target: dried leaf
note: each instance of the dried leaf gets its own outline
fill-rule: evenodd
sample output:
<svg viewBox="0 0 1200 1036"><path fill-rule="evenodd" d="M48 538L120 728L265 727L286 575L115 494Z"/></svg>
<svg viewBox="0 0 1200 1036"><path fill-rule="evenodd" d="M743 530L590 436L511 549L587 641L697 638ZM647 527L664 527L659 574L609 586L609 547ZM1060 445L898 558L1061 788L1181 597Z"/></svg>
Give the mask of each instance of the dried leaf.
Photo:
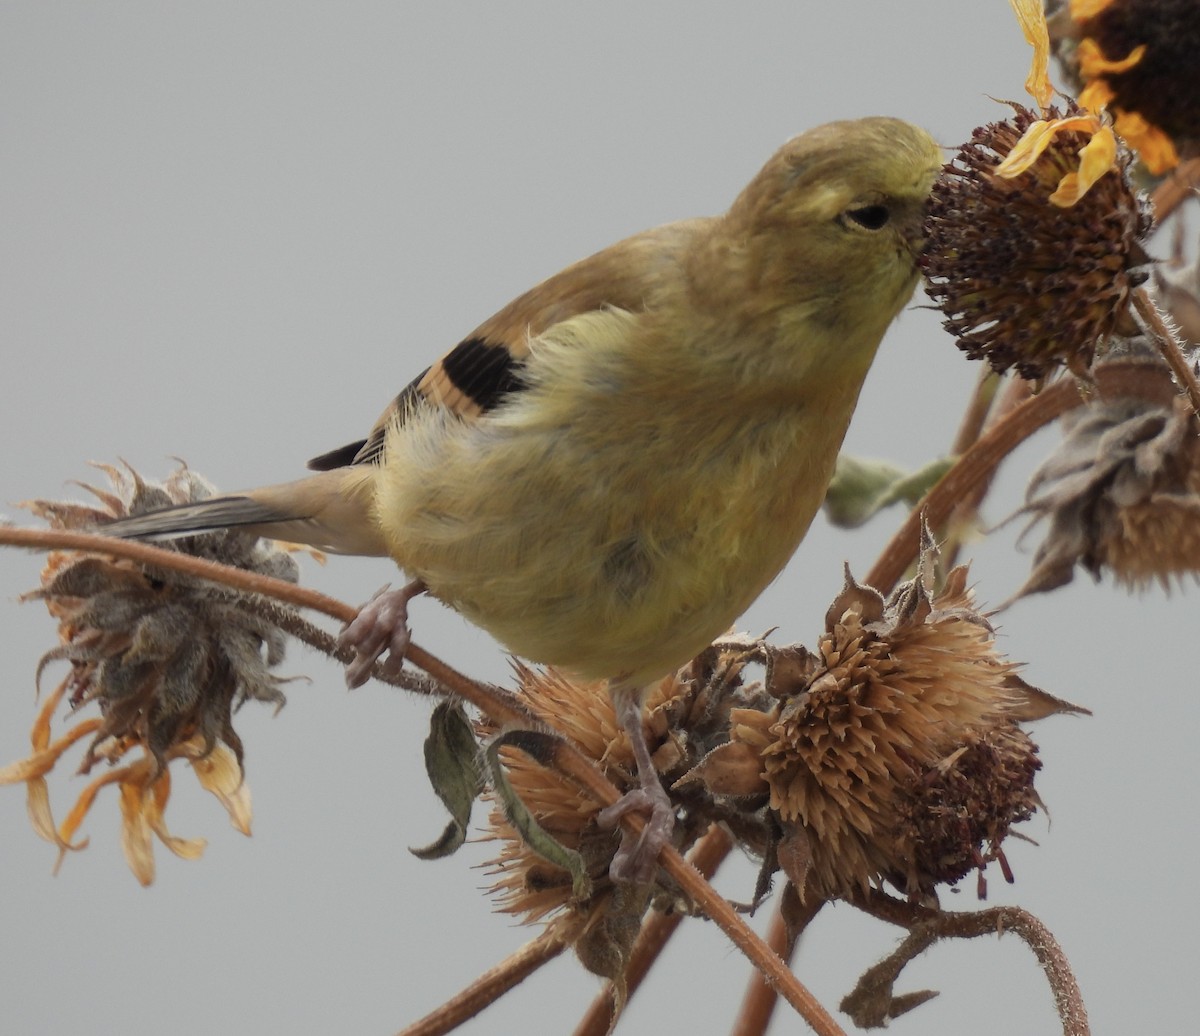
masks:
<svg viewBox="0 0 1200 1036"><path fill-rule="evenodd" d="M485 787L479 759L479 748L470 723L460 705L450 702L441 702L434 710L431 717L429 734L424 745L426 771L434 791L450 813L451 819L438 839L424 847L410 847L409 851L419 859L428 860L446 857L458 850L465 841L473 803Z"/></svg>

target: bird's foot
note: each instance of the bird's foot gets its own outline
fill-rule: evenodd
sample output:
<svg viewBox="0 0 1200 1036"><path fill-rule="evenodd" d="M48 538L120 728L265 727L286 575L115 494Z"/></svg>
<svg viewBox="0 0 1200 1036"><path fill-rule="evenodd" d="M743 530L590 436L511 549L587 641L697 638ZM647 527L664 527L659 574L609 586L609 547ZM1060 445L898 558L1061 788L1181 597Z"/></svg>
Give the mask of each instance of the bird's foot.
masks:
<svg viewBox="0 0 1200 1036"><path fill-rule="evenodd" d="M402 670L405 655L412 640L408 624L408 603L427 589L421 580L414 580L399 589L391 590L386 586L376 593L359 611L358 615L341 630L337 642L337 648L353 651L354 659L347 664L345 677L348 688L360 687L368 679L375 664L386 651L388 657L383 664L385 673L395 676Z"/></svg>
<svg viewBox="0 0 1200 1036"><path fill-rule="evenodd" d="M658 857L662 848L670 842L675 822L674 807L659 778L646 742L642 718L641 693L635 689L616 687L611 691L618 720L629 737L637 769L639 787L629 791L617 801L600 812L598 822L604 828L615 828L626 813L635 812L645 814L646 822L639 834L623 830L621 843L610 865L610 876L614 881L647 884L654 880L658 867Z"/></svg>
<svg viewBox="0 0 1200 1036"><path fill-rule="evenodd" d="M647 783L626 793L616 802L601 811L597 819L602 828L615 828L625 814L632 812L645 814L646 822L640 833L623 830L621 843L610 864L609 874L613 881L647 884L653 881L659 867L658 858L661 848L670 843L675 823L674 806L658 779L652 774L653 787Z"/></svg>

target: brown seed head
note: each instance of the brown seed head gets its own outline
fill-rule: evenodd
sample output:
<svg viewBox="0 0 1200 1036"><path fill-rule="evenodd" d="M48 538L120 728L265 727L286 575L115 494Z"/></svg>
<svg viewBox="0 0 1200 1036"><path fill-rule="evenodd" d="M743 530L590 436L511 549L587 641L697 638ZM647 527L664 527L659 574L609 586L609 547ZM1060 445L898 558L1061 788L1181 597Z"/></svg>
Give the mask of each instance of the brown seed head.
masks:
<svg viewBox="0 0 1200 1036"><path fill-rule="evenodd" d="M1095 351L1127 318L1130 290L1146 278L1137 269L1146 259L1140 243L1152 223L1146 203L1132 190L1126 171L1131 157L1120 150L1115 165L1072 204L1049 203L1065 180L1080 167L1079 153L1092 139L1084 129L1057 131L1029 168L1015 176L997 176L996 168L1039 117L1016 104L1013 118L977 129L934 184L926 222L927 245L922 260L927 292L945 314L944 324L970 358L985 358L1000 373L1014 366L1025 378L1041 379L1063 363L1079 374L1086 373ZM1061 118L1056 108L1045 112L1047 122ZM1066 117L1084 114L1072 105Z"/></svg>
<svg viewBox="0 0 1200 1036"><path fill-rule="evenodd" d="M771 711L734 710L733 741L756 747L784 835L779 861L799 888L807 883L825 897L850 896L886 881L915 897L1002 856L1001 844L1011 825L1029 817L1038 805L1032 777L1040 765L1034 745L1015 723L1036 713L1030 703L1055 701L1019 681L1013 664L997 655L991 628L974 608L963 567L950 573L944 590L934 598L919 578L902 586L887 600L850 579L830 610L825 634L790 688L774 687L784 697ZM1061 702L1038 714L1070 708ZM802 859L799 874L787 861Z"/></svg>
<svg viewBox="0 0 1200 1036"><path fill-rule="evenodd" d="M231 725L231 712L248 698L282 705L281 680L269 672L283 657L284 633L273 623L284 614L191 577L98 554L59 550L48 557L40 588L25 597L43 600L59 624L60 645L44 654L38 668L38 679L48 664L65 659L72 667L67 677L46 698L32 727L30 757L0 768L0 785L24 782L33 830L64 853L85 847L88 839L72 840L104 785L118 785L122 820L122 848L132 872L144 886L154 882L154 839L182 858L195 859L203 852L205 840L178 838L167 829L164 813L173 787L169 762L186 758L201 785L221 801L238 831L250 834L251 802L243 776L241 742ZM113 484L108 491L87 487L98 499L98 505L36 501L24 505L58 529L90 531L114 518L207 498L212 489L183 466L161 486L144 483L136 473L102 467ZM296 563L282 550L245 534L219 533L173 541L173 548L295 582ZM65 820L58 824L52 815L47 777L68 749L90 736L80 771L87 773L99 759L109 764L88 783ZM78 719L64 734L52 735L55 713L65 697L75 710L94 701L100 716Z"/></svg>

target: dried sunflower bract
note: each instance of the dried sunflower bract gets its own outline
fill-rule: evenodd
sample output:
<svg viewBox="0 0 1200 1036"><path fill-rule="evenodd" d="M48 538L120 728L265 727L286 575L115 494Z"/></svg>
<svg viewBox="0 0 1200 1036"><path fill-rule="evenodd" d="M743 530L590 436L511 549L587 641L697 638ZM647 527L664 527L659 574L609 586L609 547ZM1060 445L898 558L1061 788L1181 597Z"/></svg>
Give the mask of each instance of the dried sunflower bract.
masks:
<svg viewBox="0 0 1200 1036"><path fill-rule="evenodd" d="M145 885L154 879L151 832L178 855L197 856L204 842L176 839L167 832L162 816L170 790L169 761L189 758L200 781L224 802L236 827L249 832L250 800L242 778L243 745L232 724L232 713L248 699L283 706L282 679L271 672L284 656L285 634L274 621L283 613L211 582L95 553L56 551L49 556L40 587L24 598L42 600L59 624L60 645L45 653L38 667L38 680L51 662L66 661L71 672L43 706L32 733L33 755L0 771L0 783L26 782L35 829L63 851L84 845L70 842L101 786L118 783L123 820L123 844L130 867ZM24 506L59 530L99 531L110 519L210 497L212 487L184 466L159 485L147 483L134 472L101 467L113 484L107 491L89 487L98 504L34 501ZM299 577L296 562L284 549L245 532L226 531L172 540L168 545L176 550L293 582ZM49 805L45 776L71 744L90 736L79 771L86 775L101 759L114 767L91 782L62 826L54 824ZM50 737L54 711L64 697L73 711L94 703L100 715L83 720L55 741Z"/></svg>
<svg viewBox="0 0 1200 1036"><path fill-rule="evenodd" d="M1016 674L1016 665L998 656L991 627L974 607L964 566L949 573L944 590L933 596L918 576L887 599L850 579L829 610L826 630L815 651L799 654L770 688L779 699L770 710L734 709L731 744L713 754L742 758L748 746L779 825L778 862L796 888L830 898L853 897L887 883L918 899L977 870L983 895L983 868L995 859L1009 875L1001 844L1012 826L1030 817L1040 803L1032 782L1040 763L1035 745L1017 723L1058 712L1079 710L1027 685Z"/></svg>
<svg viewBox="0 0 1200 1036"><path fill-rule="evenodd" d="M1191 408L1178 393L1167 368L1147 343L1140 352L1135 352L1096 366L1097 400L1064 416L1064 441L1031 477L1022 512L1047 522L1047 533L1035 554L1032 574L1017 596L1051 590L1070 582L1077 564L1097 578L1107 569L1125 588L1142 589L1156 581L1166 589L1173 579L1200 575L1200 445Z"/></svg>

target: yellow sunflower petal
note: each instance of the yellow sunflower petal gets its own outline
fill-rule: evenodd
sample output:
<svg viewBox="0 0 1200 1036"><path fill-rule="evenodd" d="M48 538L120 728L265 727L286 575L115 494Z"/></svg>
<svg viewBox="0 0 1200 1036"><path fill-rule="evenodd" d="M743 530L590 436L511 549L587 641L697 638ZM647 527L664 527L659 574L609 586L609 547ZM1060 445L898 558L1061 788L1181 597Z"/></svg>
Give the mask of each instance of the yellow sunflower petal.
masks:
<svg viewBox="0 0 1200 1036"><path fill-rule="evenodd" d="M64 694L70 677L63 680L47 698L36 716L34 725L31 731L31 746L35 751L46 748L49 744L52 718L55 711Z"/></svg>
<svg viewBox="0 0 1200 1036"><path fill-rule="evenodd" d="M1111 127L1101 127L1079 152L1080 166L1078 171L1069 173L1063 177L1056 190L1050 197L1051 203L1062 207L1069 207L1077 203L1101 176L1116 167L1117 142Z"/></svg>
<svg viewBox="0 0 1200 1036"><path fill-rule="evenodd" d="M122 848L128 865L142 886L148 886L154 882L155 869L150 825L145 814L145 786L142 781L133 780L124 782L120 785L120 806L123 819L121 838Z"/></svg>
<svg viewBox="0 0 1200 1036"><path fill-rule="evenodd" d="M1039 120L1030 125L1008 154L995 168L996 175L1006 178L1014 178L1029 169L1041 155L1059 132L1076 130L1094 134L1102 129L1102 123L1092 114L1052 120Z"/></svg>
<svg viewBox="0 0 1200 1036"><path fill-rule="evenodd" d="M30 756L0 768L0 785L13 784L43 776L51 770L63 753L73 742L64 738L54 745L35 752Z"/></svg>
<svg viewBox="0 0 1200 1036"><path fill-rule="evenodd" d="M228 812L232 825L244 834L251 835L252 808L250 792L234 753L225 745L219 744L206 756L201 756L202 748L194 739L180 746L185 755L192 759L192 764L201 786L216 796Z"/></svg>
<svg viewBox="0 0 1200 1036"><path fill-rule="evenodd" d="M1056 121L1040 120L1030 125L1020 139L995 169L996 175L1005 178L1013 178L1024 172L1032 166L1051 142L1057 130Z"/></svg>
<svg viewBox="0 0 1200 1036"><path fill-rule="evenodd" d="M1109 84L1104 79L1097 79L1088 83L1081 92L1078 98L1078 102L1080 106L1092 112L1098 113L1105 109L1116 95Z"/></svg>
<svg viewBox="0 0 1200 1036"><path fill-rule="evenodd" d="M71 811L59 827L58 834L63 843L69 843L71 838L88 813L100 789L106 785L126 780L133 770L133 765L110 771L91 781L79 796Z"/></svg>
<svg viewBox="0 0 1200 1036"><path fill-rule="evenodd" d="M144 814L151 830L172 853L182 858L190 860L198 859L204 851L208 842L203 838L187 839L172 835L167 828L165 821L165 809L170 795L171 781L169 770L164 770L151 788L151 794L147 797L144 808Z"/></svg>
<svg viewBox="0 0 1200 1036"><path fill-rule="evenodd" d="M1030 71L1025 84L1026 89L1042 108L1048 107L1054 92L1048 73L1050 50L1048 31L1042 0L1009 0L1020 23L1026 41L1033 47L1034 53Z"/></svg>
<svg viewBox="0 0 1200 1036"><path fill-rule="evenodd" d="M31 825L38 836L44 840L64 848L64 844L59 837L50 806L47 782L42 778L35 778L27 781L27 810Z"/></svg>
<svg viewBox="0 0 1200 1036"><path fill-rule="evenodd" d="M1081 74L1088 79L1093 79L1107 73L1118 73L1125 72L1140 62L1146 51L1146 44L1140 44L1123 59L1113 60L1106 57L1097 42L1089 37L1080 41L1076 53Z"/></svg>
<svg viewBox="0 0 1200 1036"><path fill-rule="evenodd" d="M1172 140L1166 133L1146 121L1139 112L1115 112L1114 128L1138 153L1147 170L1154 175L1161 175L1179 164L1179 156Z"/></svg>

